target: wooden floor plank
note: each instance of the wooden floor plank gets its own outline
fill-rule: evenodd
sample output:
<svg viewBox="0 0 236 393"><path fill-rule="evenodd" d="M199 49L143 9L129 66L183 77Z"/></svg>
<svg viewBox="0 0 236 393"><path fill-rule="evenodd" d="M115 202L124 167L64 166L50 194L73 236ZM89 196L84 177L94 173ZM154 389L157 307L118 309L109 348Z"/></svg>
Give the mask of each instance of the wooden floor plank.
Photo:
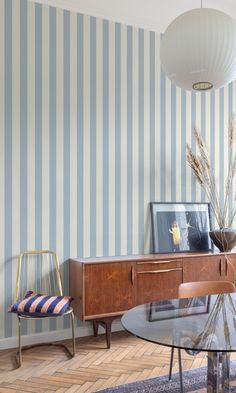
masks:
<svg viewBox="0 0 236 393"><path fill-rule="evenodd" d="M0 387L0 392L3 393L24 393L24 390L17 390L13 388L15 387L9 388Z"/></svg>
<svg viewBox="0 0 236 393"><path fill-rule="evenodd" d="M106 349L105 336L93 337L88 337L77 339L77 350L76 357L69 360L61 348L53 347L48 347L32 348L23 354L23 365L20 369L15 369L16 365L14 361L15 350L5 350L0 352L0 393L15 393L27 392L40 393L44 392L51 393L90 393L110 387L138 380L142 380L168 374L170 357L170 349L146 342L130 335L124 331L112 333L112 346L110 350ZM201 353L195 357L189 355L182 350L182 356L183 370L201 367L207 363L206 353ZM177 351L175 351L173 368L173 372L178 372L178 364ZM64 344L71 344L67 339ZM231 356L236 359L236 354Z"/></svg>

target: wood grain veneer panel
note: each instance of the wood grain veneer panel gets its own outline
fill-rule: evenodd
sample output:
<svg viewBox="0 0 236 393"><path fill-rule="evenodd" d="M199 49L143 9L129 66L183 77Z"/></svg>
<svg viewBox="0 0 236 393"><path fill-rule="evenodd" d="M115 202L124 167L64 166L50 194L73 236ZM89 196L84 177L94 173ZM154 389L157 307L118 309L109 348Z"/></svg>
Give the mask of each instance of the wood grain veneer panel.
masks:
<svg viewBox="0 0 236 393"><path fill-rule="evenodd" d="M134 306L134 293L132 281L132 269L133 263L127 262L119 263L121 262L114 262L109 264L90 265L86 265L85 272L85 312L86 316L110 313L115 313L127 310Z"/></svg>

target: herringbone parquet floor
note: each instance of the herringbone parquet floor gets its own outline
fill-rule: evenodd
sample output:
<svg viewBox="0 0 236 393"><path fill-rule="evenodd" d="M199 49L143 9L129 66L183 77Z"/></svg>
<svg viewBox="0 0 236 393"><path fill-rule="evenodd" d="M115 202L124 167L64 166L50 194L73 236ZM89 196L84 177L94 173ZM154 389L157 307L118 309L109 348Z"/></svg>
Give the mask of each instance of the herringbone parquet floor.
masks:
<svg viewBox="0 0 236 393"><path fill-rule="evenodd" d="M149 343L134 337L125 332L112 333L112 348L107 351L103 334L96 338L92 337L81 338L77 340L77 354L75 358L69 360L61 348L55 347L38 347L30 349L24 352L23 359L23 366L19 369L15 369L16 366L14 358L15 350L0 351L0 392L11 393L15 392L52 393L74 392L83 393L95 392L102 389L134 381L141 380L158 376L168 374L170 354L170 349ZM206 364L206 356L202 353L196 357L189 356L182 350L183 364L183 370L200 367ZM177 358L175 358L174 368L173 372L178 371Z"/></svg>

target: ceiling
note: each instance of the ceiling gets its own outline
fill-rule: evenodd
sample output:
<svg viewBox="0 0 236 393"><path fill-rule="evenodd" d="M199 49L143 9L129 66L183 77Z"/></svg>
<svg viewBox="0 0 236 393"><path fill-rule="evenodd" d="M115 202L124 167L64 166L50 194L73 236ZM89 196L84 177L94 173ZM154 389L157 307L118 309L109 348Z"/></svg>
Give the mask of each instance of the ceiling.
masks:
<svg viewBox="0 0 236 393"><path fill-rule="evenodd" d="M30 0L32 1L82 13L100 17L119 22L160 32L164 32L169 23L180 14L191 9L200 7L201 0ZM236 0L203 0L203 7L208 8L215 8L227 13L236 19Z"/></svg>

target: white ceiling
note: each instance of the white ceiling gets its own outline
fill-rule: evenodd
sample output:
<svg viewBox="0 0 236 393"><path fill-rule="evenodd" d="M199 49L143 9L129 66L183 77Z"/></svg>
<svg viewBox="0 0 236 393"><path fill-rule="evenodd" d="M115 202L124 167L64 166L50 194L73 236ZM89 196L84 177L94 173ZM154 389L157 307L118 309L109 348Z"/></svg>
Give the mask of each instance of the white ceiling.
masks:
<svg viewBox="0 0 236 393"><path fill-rule="evenodd" d="M200 7L201 0L30 0L39 3L46 4L94 16L96 16L131 25L141 27L155 31L164 32L169 23L180 14L191 9ZM236 19L236 0L203 0L203 7L208 8L215 8L227 13Z"/></svg>

